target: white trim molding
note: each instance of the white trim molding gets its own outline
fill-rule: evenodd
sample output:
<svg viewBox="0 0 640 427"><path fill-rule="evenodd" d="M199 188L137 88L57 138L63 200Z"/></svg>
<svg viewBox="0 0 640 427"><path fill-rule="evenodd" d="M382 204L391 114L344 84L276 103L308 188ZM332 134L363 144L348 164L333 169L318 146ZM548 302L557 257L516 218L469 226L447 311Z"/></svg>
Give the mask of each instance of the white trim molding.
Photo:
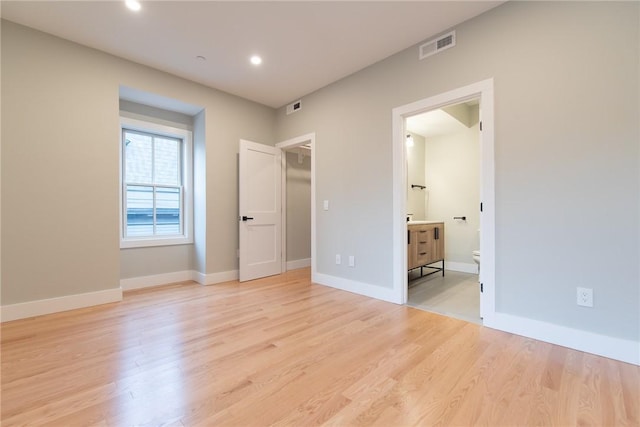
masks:
<svg viewBox="0 0 640 427"><path fill-rule="evenodd" d="M302 259L287 261L286 263L287 271L297 269L309 267L311 266L311 258L305 258L307 259Z"/></svg>
<svg viewBox="0 0 640 427"><path fill-rule="evenodd" d="M314 274L312 277L312 282L318 284L331 287L342 290L377 299L398 304L397 295L393 288L386 288L352 280L334 276L318 273Z"/></svg>
<svg viewBox="0 0 640 427"><path fill-rule="evenodd" d="M174 272L169 273L121 279L120 286L123 291L131 290L164 285L174 283L194 280L194 271L190 270Z"/></svg>
<svg viewBox="0 0 640 427"><path fill-rule="evenodd" d="M188 281L194 281L201 285L211 285L229 281L238 280L239 274L238 270L234 270L223 272L211 273L207 274L192 270L187 270L183 271L162 274L121 279L120 284L123 291L146 288Z"/></svg>
<svg viewBox="0 0 640 427"><path fill-rule="evenodd" d="M238 279L238 270L206 274L190 270L162 274L121 279L119 288L52 298L0 306L0 321L4 322L88 307L122 301L123 297L123 291L152 287L188 281L195 281L202 285L209 285L236 280Z"/></svg>
<svg viewBox="0 0 640 427"><path fill-rule="evenodd" d="M392 109L392 153L393 175L393 221L392 225L393 245L393 290L395 294L394 301L406 304L408 295L406 247L407 243L406 213L407 185L405 129L405 121L408 117L454 104L480 98L480 116L482 127L480 138L481 153L480 199L483 207L480 222L481 235L480 248L483 259L483 265L480 271L481 276L480 280L484 286L484 291L481 296L480 311L483 316L491 316L495 310L495 246L494 131L494 101L493 78L485 80L397 107Z"/></svg>
<svg viewBox="0 0 640 427"><path fill-rule="evenodd" d="M445 271L453 271L474 274L478 274L478 265L474 263L469 263L453 262L445 260Z"/></svg>
<svg viewBox="0 0 640 427"><path fill-rule="evenodd" d="M483 325L495 329L558 345L640 366L640 342L602 335L536 320L503 313L495 313L491 317L483 319Z"/></svg>
<svg viewBox="0 0 640 427"><path fill-rule="evenodd" d="M114 288L105 290L80 294L71 295L7 305L2 306L2 310L0 316L0 320L4 322L32 317L83 308L122 301L122 288Z"/></svg>
<svg viewBox="0 0 640 427"><path fill-rule="evenodd" d="M231 270L231 271L211 273L207 274L193 271L193 280L204 286L217 284L220 283L238 280L239 278L239 270Z"/></svg>

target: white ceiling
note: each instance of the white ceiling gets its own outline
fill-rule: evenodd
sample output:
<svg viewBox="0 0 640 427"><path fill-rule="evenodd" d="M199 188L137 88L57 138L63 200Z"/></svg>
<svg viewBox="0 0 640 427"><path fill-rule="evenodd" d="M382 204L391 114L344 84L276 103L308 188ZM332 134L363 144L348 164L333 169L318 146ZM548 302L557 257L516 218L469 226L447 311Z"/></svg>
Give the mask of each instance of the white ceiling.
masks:
<svg viewBox="0 0 640 427"><path fill-rule="evenodd" d="M280 107L296 99L417 43L421 42L498 5L504 1L282 1L142 1L142 10L138 12L129 11L121 0L101 1L4 1L0 2L2 18L24 25L210 86L273 107ZM258 68L249 64L249 56L260 54L265 62ZM198 55L206 57L206 61L196 59Z"/></svg>
<svg viewBox="0 0 640 427"><path fill-rule="evenodd" d="M461 103L454 106L450 106L408 117L405 126L407 131L428 138L456 133L461 131L477 123L479 119L477 108L474 112L473 107L479 105L479 98ZM456 113L451 108L460 107L464 109L464 113L461 117L460 109L457 110L458 114L456 119Z"/></svg>
<svg viewBox="0 0 640 427"><path fill-rule="evenodd" d="M465 125L441 109L431 111L419 115L408 117L406 120L406 128L408 132L420 135L426 138L454 133L458 132L465 129Z"/></svg>

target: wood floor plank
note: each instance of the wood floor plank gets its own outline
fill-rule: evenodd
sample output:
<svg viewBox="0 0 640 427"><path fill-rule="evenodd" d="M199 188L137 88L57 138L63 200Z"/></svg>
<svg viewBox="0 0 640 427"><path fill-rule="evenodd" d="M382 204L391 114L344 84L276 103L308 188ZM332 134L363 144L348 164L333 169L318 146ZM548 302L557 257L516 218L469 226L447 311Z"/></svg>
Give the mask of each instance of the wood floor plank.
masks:
<svg viewBox="0 0 640 427"><path fill-rule="evenodd" d="M189 282L126 292L123 302L9 322L1 324L1 371L0 420L3 427L26 426L295 426L549 425L589 425L640 426L640 368L404 306L395 305L311 283L308 268L246 283L231 282L205 287Z"/></svg>

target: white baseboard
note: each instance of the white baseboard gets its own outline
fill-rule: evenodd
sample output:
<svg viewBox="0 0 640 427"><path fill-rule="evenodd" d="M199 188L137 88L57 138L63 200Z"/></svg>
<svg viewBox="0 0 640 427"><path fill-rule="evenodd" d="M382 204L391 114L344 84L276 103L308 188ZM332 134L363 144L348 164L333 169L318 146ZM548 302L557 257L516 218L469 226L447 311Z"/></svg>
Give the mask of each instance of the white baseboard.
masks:
<svg viewBox="0 0 640 427"><path fill-rule="evenodd" d="M495 329L586 352L640 366L640 342L612 337L535 320L502 313L494 313L491 317L483 319L483 325ZM375 298L394 303L398 303L395 299L395 293L392 289L379 287L364 283L319 273L312 274L312 282L319 284Z"/></svg>
<svg viewBox="0 0 640 427"><path fill-rule="evenodd" d="M291 270L309 267L311 266L311 258L306 258L308 259L301 259L289 261L287 261L286 266L287 270Z"/></svg>
<svg viewBox="0 0 640 427"><path fill-rule="evenodd" d="M640 342L612 337L512 315L503 313L495 313L490 317L483 319L484 326L567 347L640 366ZM121 288L119 288L0 306L0 321L4 322L109 303L122 301L122 289L134 289L188 280L195 280L204 286L238 279L238 270L206 274L193 271L186 271L121 280ZM395 303L395 292L391 289L324 274L315 273L312 278L315 283Z"/></svg>
<svg viewBox="0 0 640 427"><path fill-rule="evenodd" d="M194 271L190 270L174 272L169 273L145 276L122 279L120 281L120 285L123 290L129 290L138 289L162 285L185 281L194 280Z"/></svg>
<svg viewBox="0 0 640 427"><path fill-rule="evenodd" d="M478 274L478 264L473 263L450 262L445 260L445 270L455 271L460 272L474 274Z"/></svg>
<svg viewBox="0 0 640 427"><path fill-rule="evenodd" d="M150 287L185 281L193 280L203 285L209 285L238 279L238 270L206 274L201 273L191 270L131 278L120 279L120 288L81 294L72 295L8 305L0 306L0 321L3 322L65 311L108 303L122 301L122 290L130 290Z"/></svg>
<svg viewBox="0 0 640 427"><path fill-rule="evenodd" d="M193 280L197 281L200 285L211 285L219 283L231 281L238 280L239 276L239 270L234 270L230 271L213 273L206 274L198 272L193 271Z"/></svg>
<svg viewBox="0 0 640 427"><path fill-rule="evenodd" d="M165 285L167 284L193 280L202 285L209 285L238 279L238 271L234 270L230 271L206 274L192 270L183 271L154 275L129 278L120 280L120 285L123 290L130 290Z"/></svg>
<svg viewBox="0 0 640 427"><path fill-rule="evenodd" d="M399 303L396 299L396 292L390 288L386 288L352 280L324 274L317 273L313 275L312 280L315 283L366 296L394 303Z"/></svg>
<svg viewBox="0 0 640 427"><path fill-rule="evenodd" d="M3 322L37 316L99 305L114 302L118 302L122 300L122 288L115 288L99 291L72 295L7 305L2 306L0 320Z"/></svg>
<svg viewBox="0 0 640 427"><path fill-rule="evenodd" d="M526 318L503 313L496 313L489 318L482 319L484 326L519 335L602 356L640 366L640 342L622 339L598 334Z"/></svg>

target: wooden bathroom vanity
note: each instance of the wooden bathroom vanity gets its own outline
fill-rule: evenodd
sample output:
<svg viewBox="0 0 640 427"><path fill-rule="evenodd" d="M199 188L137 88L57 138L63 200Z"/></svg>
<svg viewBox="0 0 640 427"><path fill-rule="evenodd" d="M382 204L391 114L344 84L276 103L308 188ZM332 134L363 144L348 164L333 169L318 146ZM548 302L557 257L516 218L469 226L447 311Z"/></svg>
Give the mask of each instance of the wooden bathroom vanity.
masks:
<svg viewBox="0 0 640 427"><path fill-rule="evenodd" d="M440 271L444 277L444 256L445 252L444 243L444 222L438 221L410 221L407 226L408 234L408 241L407 258L408 270L420 268L421 276L423 276L423 268L428 268L432 270L425 275L436 273ZM442 262L441 267L429 266L438 262Z"/></svg>

